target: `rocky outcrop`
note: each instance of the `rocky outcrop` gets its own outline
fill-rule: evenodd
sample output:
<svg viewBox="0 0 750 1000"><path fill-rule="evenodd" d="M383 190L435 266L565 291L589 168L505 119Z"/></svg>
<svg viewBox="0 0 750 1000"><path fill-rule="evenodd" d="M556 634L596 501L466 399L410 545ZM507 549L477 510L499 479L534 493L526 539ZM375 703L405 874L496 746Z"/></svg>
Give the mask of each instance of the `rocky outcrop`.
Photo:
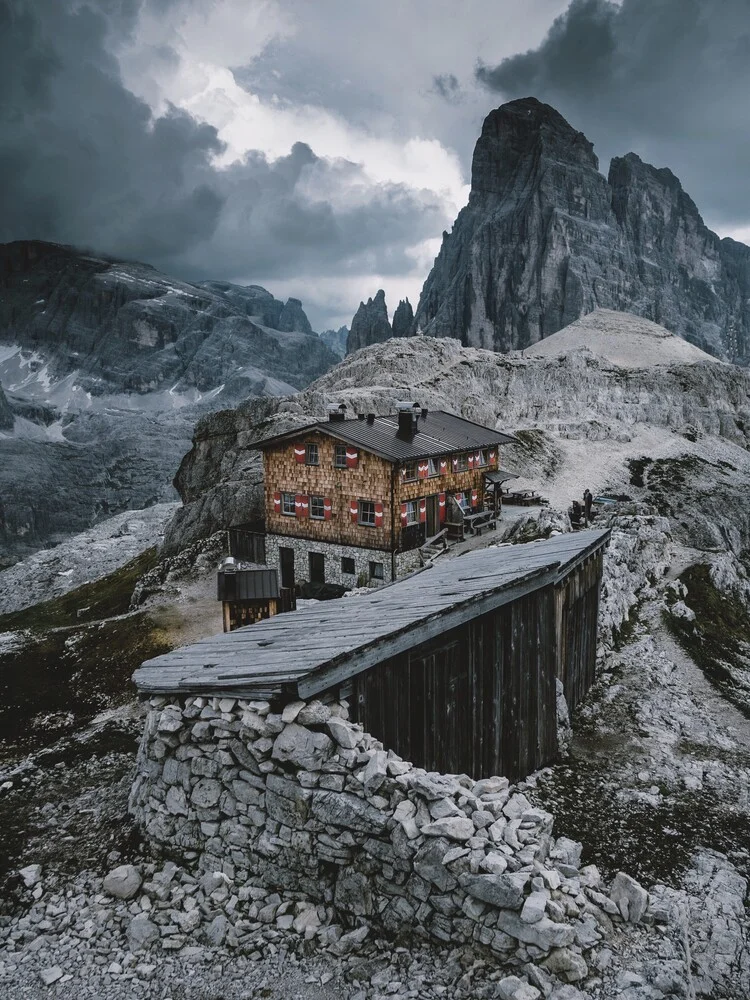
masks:
<svg viewBox="0 0 750 1000"><path fill-rule="evenodd" d="M519 432L519 445L503 451L502 464L528 477L564 509L587 483L594 492L609 489L653 502L658 513L673 514L670 490L677 489L684 503L676 520L681 531L701 548L713 548L719 538L728 538L737 554L750 543L750 529L741 498L750 477L750 375L742 369L715 361L638 317L608 312L587 317L579 338L595 341L601 354L576 345L574 328L562 335L571 347L552 354L553 337L544 345L550 356L520 357L462 347L455 340L418 337L384 343L356 353L293 399L256 402L205 419L196 429L192 450L185 456L175 483L184 503L167 532L167 550L173 551L215 531L262 515L260 455L252 445L263 437L325 417L327 403L345 401L350 412L385 413L419 385L418 401L431 409L446 409L488 426ZM624 347L632 337L638 348L628 355ZM644 455L651 460L639 477ZM712 490L716 501L706 502Z"/></svg>
<svg viewBox="0 0 750 1000"><path fill-rule="evenodd" d="M74 248L33 241L23 241L0 246L0 341L37 352L52 380L75 374L77 384L97 396L107 392L148 392L160 388L207 392L247 373L252 377L268 375L299 388L337 361L320 340L310 340L301 352L298 334L312 332L298 300L290 300L279 312L276 322L285 324L276 331L252 321L250 311L260 299L266 319L270 318L266 290L254 288L248 296L242 288L217 282L193 285L165 276L147 265L90 256Z"/></svg>
<svg viewBox="0 0 750 1000"><path fill-rule="evenodd" d="M527 347L598 307L630 311L652 320L714 354L744 364L750 359L750 248L730 240L722 240L706 227L697 209L671 171L655 169L632 154L612 160L608 181L602 176L592 144L551 107L531 98L506 104L488 114L473 155L471 197L449 233L444 233L441 250L422 290L413 328L433 336L458 338L463 344L501 351Z"/></svg>
<svg viewBox="0 0 750 1000"><path fill-rule="evenodd" d="M331 329L321 332L319 335L328 348L340 358L344 357L346 353L349 330L345 325L336 330Z"/></svg>
<svg viewBox="0 0 750 1000"><path fill-rule="evenodd" d="M392 329L388 317L384 291L380 288L374 298L369 298L366 304L361 302L352 322L347 341L347 354L351 354L361 348L386 341L393 335Z"/></svg>
<svg viewBox="0 0 750 1000"><path fill-rule="evenodd" d="M412 307L407 297L406 299L400 301L393 315L392 330L393 337L405 337L410 335L412 329L414 316Z"/></svg>
<svg viewBox="0 0 750 1000"><path fill-rule="evenodd" d="M14 415L6 396L0 384L0 431L5 430L12 430L14 423Z"/></svg>
<svg viewBox="0 0 750 1000"><path fill-rule="evenodd" d="M293 333L296 332L303 333L307 335L313 335L313 331L310 323L302 307L301 301L296 298L289 298L285 304L279 316L276 328L280 331Z"/></svg>

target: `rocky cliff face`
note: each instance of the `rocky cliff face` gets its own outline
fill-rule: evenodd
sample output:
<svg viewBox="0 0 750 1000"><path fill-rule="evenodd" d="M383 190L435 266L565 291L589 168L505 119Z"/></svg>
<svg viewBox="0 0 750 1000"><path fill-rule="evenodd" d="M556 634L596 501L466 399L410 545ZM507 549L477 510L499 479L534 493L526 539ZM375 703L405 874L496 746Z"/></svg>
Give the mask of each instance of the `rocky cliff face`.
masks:
<svg viewBox="0 0 750 1000"><path fill-rule="evenodd" d="M313 332L297 298L282 304L263 288L219 282L192 285L171 279L144 265L92 257L68 247L26 241L0 246L0 378L9 396L0 395L0 565L87 528L109 514L176 498L171 482L196 421L206 413L250 397L292 393L336 362L337 358Z"/></svg>
<svg viewBox="0 0 750 1000"><path fill-rule="evenodd" d="M319 336L330 350L340 358L344 357L346 353L349 330L345 325L336 330L330 329L320 333Z"/></svg>
<svg viewBox="0 0 750 1000"><path fill-rule="evenodd" d="M697 209L671 171L655 169L632 154L612 160L608 181L602 176L592 144L551 107L531 98L508 103L488 114L473 155L471 197L444 241L421 295L412 329L434 336L458 338L465 345L504 351L529 346L598 307L629 311L652 320L714 354L745 365L750 357L750 248L730 240L721 240L705 226Z"/></svg>
<svg viewBox="0 0 750 1000"><path fill-rule="evenodd" d="M409 336L412 328L414 317L413 309L408 299L400 300L393 316L392 329L393 337L402 337Z"/></svg>
<svg viewBox="0 0 750 1000"><path fill-rule="evenodd" d="M358 309L353 318L347 341L346 352L350 354L364 347L377 343L381 343L393 336L392 329L388 317L384 291L380 288L374 298L369 298L367 303L361 302Z"/></svg>

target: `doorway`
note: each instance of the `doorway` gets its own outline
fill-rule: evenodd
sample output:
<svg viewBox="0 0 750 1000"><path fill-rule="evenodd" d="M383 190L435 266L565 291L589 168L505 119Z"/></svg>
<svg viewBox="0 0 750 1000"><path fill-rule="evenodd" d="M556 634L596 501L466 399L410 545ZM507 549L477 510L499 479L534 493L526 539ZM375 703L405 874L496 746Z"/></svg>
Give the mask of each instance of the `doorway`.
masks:
<svg viewBox="0 0 750 1000"><path fill-rule="evenodd" d="M309 552L309 583L325 583L325 558L323 554L314 552Z"/></svg>
<svg viewBox="0 0 750 1000"><path fill-rule="evenodd" d="M435 494L426 498L426 536L429 538L433 537L440 531L439 510L439 495Z"/></svg>
<svg viewBox="0 0 750 1000"><path fill-rule="evenodd" d="M288 588L292 590L295 588L295 565L294 550L290 548L279 547L279 559L281 574L281 584L282 588Z"/></svg>

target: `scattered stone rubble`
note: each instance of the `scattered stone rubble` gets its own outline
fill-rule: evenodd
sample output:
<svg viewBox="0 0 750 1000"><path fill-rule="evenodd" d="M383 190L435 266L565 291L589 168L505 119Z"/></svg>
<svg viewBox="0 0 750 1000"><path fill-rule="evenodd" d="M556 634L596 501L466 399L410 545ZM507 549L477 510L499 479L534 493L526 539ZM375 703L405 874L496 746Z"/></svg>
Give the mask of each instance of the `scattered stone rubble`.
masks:
<svg viewBox="0 0 750 1000"><path fill-rule="evenodd" d="M129 808L151 844L190 867L198 884L218 910L197 907L190 892L159 922L145 912L134 913L127 935L136 946L158 942L169 951L184 948L192 934L204 941L236 947L258 922L294 931L343 955L366 939L372 924L392 934L407 933L449 944L483 946L508 966L537 965L563 983L580 982L599 966L606 941L618 922L654 921L645 890L623 873L608 891L595 867L580 867L581 844L552 836L553 815L534 807L521 788L500 777L484 779L429 773L404 761L347 719L347 703L295 702L273 712L269 702L187 696L182 703L152 697ZM520 993L507 986L506 995L529 1000L542 994L527 982ZM108 878L125 883L133 874L122 872Z"/></svg>

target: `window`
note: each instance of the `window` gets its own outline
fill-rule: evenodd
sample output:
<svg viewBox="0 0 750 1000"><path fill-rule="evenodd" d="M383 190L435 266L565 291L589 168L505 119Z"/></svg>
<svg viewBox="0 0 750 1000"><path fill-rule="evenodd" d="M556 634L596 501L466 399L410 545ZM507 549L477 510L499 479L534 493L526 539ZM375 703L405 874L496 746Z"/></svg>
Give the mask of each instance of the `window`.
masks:
<svg viewBox="0 0 750 1000"><path fill-rule="evenodd" d="M324 519L325 515L324 508L324 498L319 496L310 496L310 517L313 519Z"/></svg>
<svg viewBox="0 0 750 1000"><path fill-rule="evenodd" d="M377 581L384 581L384 568L382 563L376 562L370 562L369 566L370 570L370 580Z"/></svg>
<svg viewBox="0 0 750 1000"><path fill-rule="evenodd" d="M342 574L351 575L356 575L355 559L351 557L341 557L341 570Z"/></svg>
<svg viewBox="0 0 750 1000"><path fill-rule="evenodd" d="M409 525L418 523L419 519L419 500L411 500L405 502L406 514L406 524Z"/></svg>
<svg viewBox="0 0 750 1000"><path fill-rule="evenodd" d="M319 465L319 449L317 443L306 443L306 465Z"/></svg>
<svg viewBox="0 0 750 1000"><path fill-rule="evenodd" d="M376 521L375 512L375 502L368 500L360 500L358 506L358 524L366 526L375 526Z"/></svg>
<svg viewBox="0 0 750 1000"><path fill-rule="evenodd" d="M418 463L416 462L408 462L404 464L403 471L403 477L404 481L410 481L418 479Z"/></svg>
<svg viewBox="0 0 750 1000"><path fill-rule="evenodd" d="M486 450L481 449L476 453L475 460L475 467L486 467L488 463Z"/></svg>
<svg viewBox="0 0 750 1000"><path fill-rule="evenodd" d="M440 473L440 464L438 459L432 458L428 458L428 478L437 477Z"/></svg>
<svg viewBox="0 0 750 1000"><path fill-rule="evenodd" d="M334 450L334 468L346 468L347 466L346 456L347 446L343 444L336 444Z"/></svg>
<svg viewBox="0 0 750 1000"><path fill-rule="evenodd" d="M459 472L464 472L468 470L468 457L466 453L455 456L455 464L454 471Z"/></svg>
<svg viewBox="0 0 750 1000"><path fill-rule="evenodd" d="M282 514L290 516L296 516L295 494L289 493L282 493Z"/></svg>

